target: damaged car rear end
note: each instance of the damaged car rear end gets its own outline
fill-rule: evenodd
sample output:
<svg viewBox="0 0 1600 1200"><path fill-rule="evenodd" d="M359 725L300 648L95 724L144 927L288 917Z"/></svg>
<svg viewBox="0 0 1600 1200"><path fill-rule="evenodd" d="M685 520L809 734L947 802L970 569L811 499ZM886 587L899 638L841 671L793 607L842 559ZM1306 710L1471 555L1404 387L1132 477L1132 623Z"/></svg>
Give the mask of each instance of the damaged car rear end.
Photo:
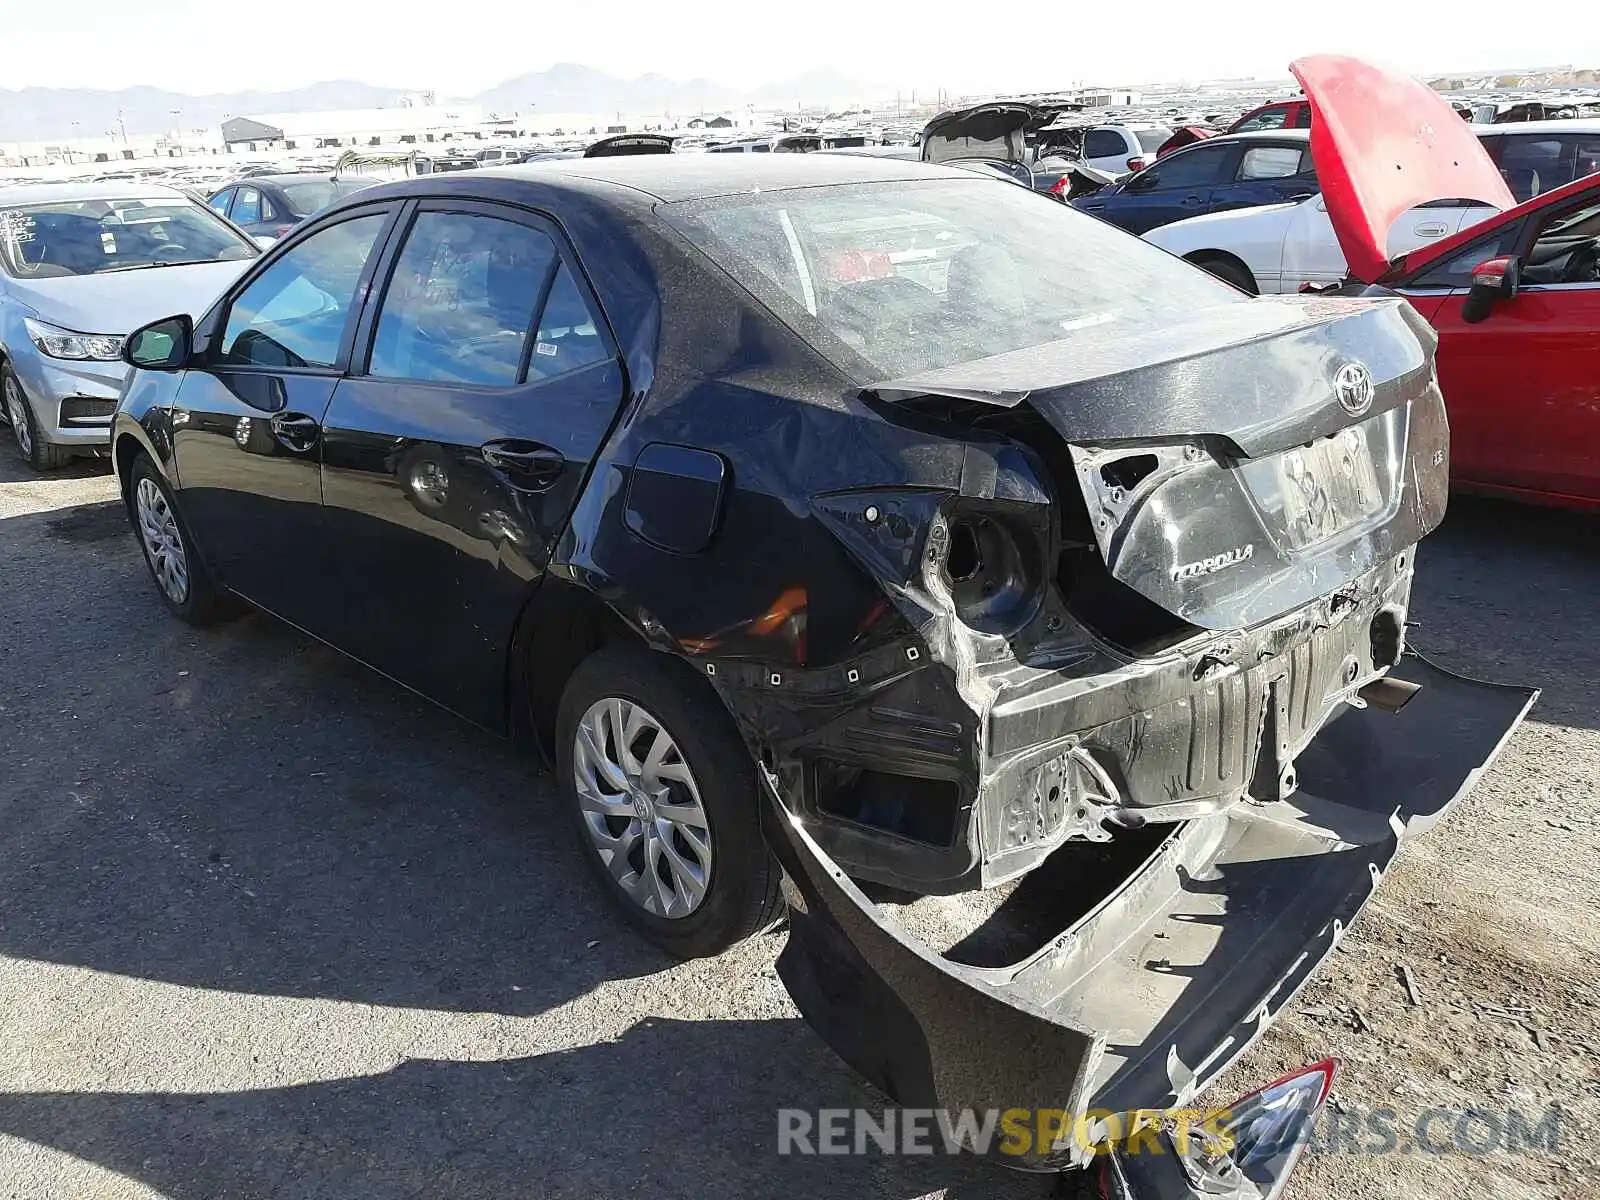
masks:
<svg viewBox="0 0 1600 1200"><path fill-rule="evenodd" d="M793 190L685 206L668 218L853 382L827 463L811 461L804 507L879 597L845 640L825 647L817 618L830 599L810 583L810 649L798 663L740 661L721 637L693 647L764 769L766 838L784 866L792 929L779 969L803 1014L844 1059L902 1104L951 1110L1062 1110L1069 1130L1092 1114L1186 1105L1267 1026L1337 943L1408 838L1426 829L1469 789L1531 704L1532 692L1459 679L1407 651L1405 637L1417 542L1440 523L1446 505L1448 434L1427 325L1401 300L1252 299L1091 220L1017 192L1002 224L945 181L888 188ZM1010 1165L1057 1170L1083 1164L1087 1146L1066 1134L1011 1150ZM804 448L805 433L777 425L774 439Z"/></svg>

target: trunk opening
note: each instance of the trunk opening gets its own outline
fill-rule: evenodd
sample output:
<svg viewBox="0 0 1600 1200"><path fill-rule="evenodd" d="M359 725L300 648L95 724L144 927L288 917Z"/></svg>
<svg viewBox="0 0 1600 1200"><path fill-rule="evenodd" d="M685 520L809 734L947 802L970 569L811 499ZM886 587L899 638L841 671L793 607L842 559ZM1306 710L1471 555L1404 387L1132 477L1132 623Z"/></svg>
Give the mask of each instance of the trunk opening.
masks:
<svg viewBox="0 0 1600 1200"><path fill-rule="evenodd" d="M992 888L948 895L918 897L874 888L875 897L887 918L949 961L979 968L999 968L1021 963L1126 884L1128 880L1173 833L1173 826L1148 825L1140 829L1119 831L1110 842L1067 841L1029 873Z"/></svg>
<svg viewBox="0 0 1600 1200"><path fill-rule="evenodd" d="M1053 571L1060 596L1069 613L1090 632L1117 651L1131 658L1152 656L1201 632L1199 628L1151 601L1113 576L1098 545L1068 445L1038 412L1027 406L997 412L991 408L974 413L975 406L964 406L945 415L968 415L970 425L1009 436L1030 449L1044 464L1055 499L1059 536ZM1104 466L1107 482L1131 491L1158 467L1155 454L1134 452Z"/></svg>

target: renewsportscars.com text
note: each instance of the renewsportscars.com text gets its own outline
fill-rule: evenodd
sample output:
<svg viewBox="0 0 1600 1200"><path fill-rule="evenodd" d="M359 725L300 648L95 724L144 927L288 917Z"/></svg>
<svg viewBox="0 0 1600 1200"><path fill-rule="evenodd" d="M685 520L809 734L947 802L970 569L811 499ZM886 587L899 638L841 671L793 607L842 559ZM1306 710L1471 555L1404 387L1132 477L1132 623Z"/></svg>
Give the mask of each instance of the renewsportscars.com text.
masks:
<svg viewBox="0 0 1600 1200"><path fill-rule="evenodd" d="M1073 1143L1088 1156L1116 1150L1132 1154L1169 1152L1160 1130L1185 1154L1191 1137L1201 1138L1214 1148L1231 1149L1231 1109L1140 1110L1127 1116L1093 1111L1075 1122L1061 1109L963 1111L905 1108L877 1110L837 1108L816 1110L780 1109L777 1114L777 1150L781 1155L922 1155L963 1153L1022 1155ZM1479 1157L1535 1151L1555 1155L1559 1150L1562 1134L1560 1109L1540 1111L1426 1108L1406 1118L1390 1107L1366 1109L1324 1109L1305 1131L1306 1153L1363 1155L1460 1153Z"/></svg>

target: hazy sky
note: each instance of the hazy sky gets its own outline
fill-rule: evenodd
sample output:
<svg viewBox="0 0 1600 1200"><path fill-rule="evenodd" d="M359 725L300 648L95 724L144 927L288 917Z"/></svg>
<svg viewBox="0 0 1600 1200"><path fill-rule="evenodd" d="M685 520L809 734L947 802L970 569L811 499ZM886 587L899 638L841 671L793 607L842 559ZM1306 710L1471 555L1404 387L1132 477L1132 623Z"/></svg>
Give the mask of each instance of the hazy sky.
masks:
<svg viewBox="0 0 1600 1200"><path fill-rule="evenodd" d="M1252 75L1284 78L1290 58L1317 50L1354 53L1416 72L1519 66L1600 66L1600 20L1516 20L1504 4L1418 0L1332 0L1326 3L1190 0L1071 4L1058 0L1013 0L1008 4L875 4L861 0L809 0L803 4L710 3L705 0L577 0L567 3L516 3L511 0L447 0L443 3L291 0L248 9L204 0L74 0L58 3L6 3L2 86L117 87L146 84L193 93L259 88L278 90L337 77L467 96L519 73L569 60L625 76L655 71L679 80L699 76L742 87L777 81L823 65L875 84L968 91Z"/></svg>

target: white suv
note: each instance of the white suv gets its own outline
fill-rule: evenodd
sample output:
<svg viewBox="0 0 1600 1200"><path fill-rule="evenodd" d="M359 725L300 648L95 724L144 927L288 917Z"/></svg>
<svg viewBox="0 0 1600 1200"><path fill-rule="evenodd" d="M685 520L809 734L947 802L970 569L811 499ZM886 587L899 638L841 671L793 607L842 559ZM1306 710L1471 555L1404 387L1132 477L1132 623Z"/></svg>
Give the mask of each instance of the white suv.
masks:
<svg viewBox="0 0 1600 1200"><path fill-rule="evenodd" d="M1096 125L1086 131L1081 159L1090 167L1117 177L1142 169L1155 161L1159 147L1172 136L1173 129L1156 125Z"/></svg>

